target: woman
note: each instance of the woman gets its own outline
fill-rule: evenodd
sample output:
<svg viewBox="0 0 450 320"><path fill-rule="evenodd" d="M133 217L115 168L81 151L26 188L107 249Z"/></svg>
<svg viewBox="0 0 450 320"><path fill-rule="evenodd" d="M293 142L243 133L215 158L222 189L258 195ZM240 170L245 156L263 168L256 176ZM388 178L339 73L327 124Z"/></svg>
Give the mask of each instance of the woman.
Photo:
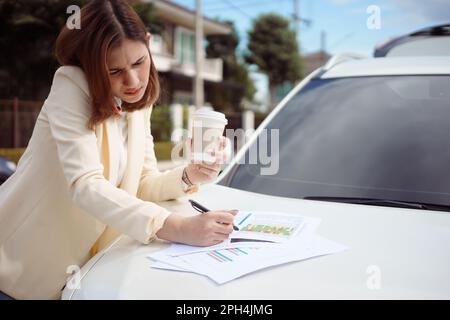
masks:
<svg viewBox="0 0 450 320"><path fill-rule="evenodd" d="M165 240L203 246L216 244L227 238L232 231L232 221L236 211L216 211L207 215L185 216L168 211L152 202L176 198L197 190L197 184L209 182L217 176L223 156L223 147L217 155L217 162L211 165L190 165L161 173L157 169L152 136L150 132L150 113L159 93L158 77L148 46L150 37L138 16L124 0L92 0L81 11L81 30L63 28L56 42L56 56L62 66L56 71L50 93L41 110L28 146L18 165L16 173L0 187L0 291L15 298L59 298L68 275L65 271L74 266L82 266L93 254L107 245L121 232L145 244L158 237Z"/></svg>

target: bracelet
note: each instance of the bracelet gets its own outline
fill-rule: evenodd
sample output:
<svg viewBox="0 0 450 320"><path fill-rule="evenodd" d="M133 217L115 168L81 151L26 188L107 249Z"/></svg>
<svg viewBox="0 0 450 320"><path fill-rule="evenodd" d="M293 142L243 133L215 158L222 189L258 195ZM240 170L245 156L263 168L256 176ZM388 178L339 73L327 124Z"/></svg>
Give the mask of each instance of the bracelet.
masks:
<svg viewBox="0 0 450 320"><path fill-rule="evenodd" d="M194 185L189 179L188 175L187 174L186 168L184 168L182 176L182 181L188 185L189 187L193 185Z"/></svg>

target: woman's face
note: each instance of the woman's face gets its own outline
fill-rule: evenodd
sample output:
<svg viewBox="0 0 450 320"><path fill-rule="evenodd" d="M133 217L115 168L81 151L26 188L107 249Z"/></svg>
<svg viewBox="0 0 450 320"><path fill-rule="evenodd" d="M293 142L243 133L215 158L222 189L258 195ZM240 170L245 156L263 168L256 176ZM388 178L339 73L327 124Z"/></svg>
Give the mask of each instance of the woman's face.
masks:
<svg viewBox="0 0 450 320"><path fill-rule="evenodd" d="M107 56L107 63L110 83L113 95L129 103L134 103L139 101L143 96L148 83L151 62L148 49L145 44L139 41L124 39L120 46L110 49Z"/></svg>

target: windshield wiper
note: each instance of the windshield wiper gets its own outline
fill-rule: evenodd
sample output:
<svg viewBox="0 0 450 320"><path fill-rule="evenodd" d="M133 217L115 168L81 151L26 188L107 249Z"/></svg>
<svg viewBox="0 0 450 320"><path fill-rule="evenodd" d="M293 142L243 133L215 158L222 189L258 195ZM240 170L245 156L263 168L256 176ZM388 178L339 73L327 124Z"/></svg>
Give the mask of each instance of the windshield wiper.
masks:
<svg viewBox="0 0 450 320"><path fill-rule="evenodd" d="M317 196L307 196L302 199L311 200L324 201L346 203L368 205L383 206L403 208L418 209L427 210L442 211L446 211L450 212L450 206L447 205L431 204L416 202L411 202L394 200L384 199L368 198L346 197L339 197Z"/></svg>

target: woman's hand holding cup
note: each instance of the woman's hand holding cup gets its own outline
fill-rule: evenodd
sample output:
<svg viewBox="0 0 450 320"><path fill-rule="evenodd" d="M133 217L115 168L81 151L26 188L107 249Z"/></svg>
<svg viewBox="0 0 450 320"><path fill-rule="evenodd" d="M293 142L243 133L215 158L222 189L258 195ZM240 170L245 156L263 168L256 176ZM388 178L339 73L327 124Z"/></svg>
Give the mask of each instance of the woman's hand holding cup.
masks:
<svg viewBox="0 0 450 320"><path fill-rule="evenodd" d="M190 163L187 167L186 170L188 177L192 184L201 184L211 182L215 180L220 172L222 165L228 161L228 156L226 152L227 140L226 138L222 136L219 142L218 148L210 151L209 154L216 160L213 162ZM189 146L191 145L190 140L187 145Z"/></svg>
<svg viewBox="0 0 450 320"><path fill-rule="evenodd" d="M227 144L227 140L223 135L224 129L228 122L224 114L207 108L201 108L194 113L192 128L193 126L192 139L187 144L188 148L188 152L191 162L186 169L187 178L191 183L196 185L204 183L211 182L216 179L223 165L228 159L226 151Z"/></svg>

